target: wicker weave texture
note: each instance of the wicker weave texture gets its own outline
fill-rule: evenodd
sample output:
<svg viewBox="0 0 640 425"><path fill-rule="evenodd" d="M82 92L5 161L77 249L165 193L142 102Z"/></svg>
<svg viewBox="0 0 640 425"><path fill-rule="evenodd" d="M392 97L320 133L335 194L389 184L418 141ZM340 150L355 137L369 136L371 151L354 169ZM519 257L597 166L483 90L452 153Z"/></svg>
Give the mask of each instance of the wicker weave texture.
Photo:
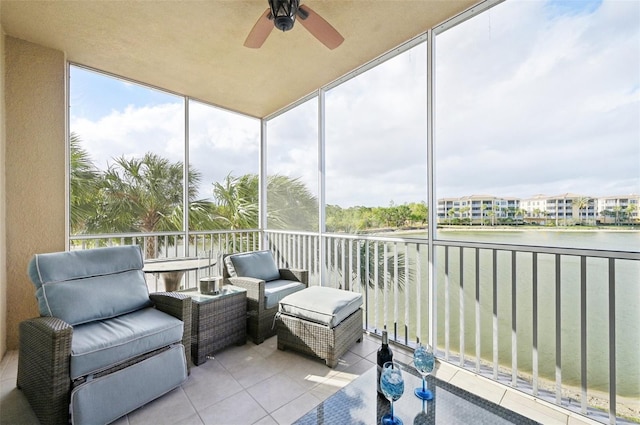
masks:
<svg viewBox="0 0 640 425"><path fill-rule="evenodd" d="M71 351L72 329L70 325L59 319L51 317L40 317L22 321L19 326L19 337L20 341L18 367L17 386L22 390L41 424L65 424L69 422L69 408L71 383L69 372L69 358Z"/></svg>
<svg viewBox="0 0 640 425"><path fill-rule="evenodd" d="M361 340L363 332L363 311L359 309L333 328L285 314L279 315L277 321L277 331L278 349L283 350L287 348L323 359L331 369L336 366L340 357L348 351L351 346Z"/></svg>
<svg viewBox="0 0 640 425"><path fill-rule="evenodd" d="M260 344L266 339L276 334L274 323L275 316L278 311L278 305L272 308L266 308L265 301L265 289L266 281L247 277L230 277L225 265L224 270L224 277L229 283L247 289L247 334L252 339L255 344ZM298 281L308 287L308 271L297 269L286 269L282 268L278 270L282 279Z"/></svg>
<svg viewBox="0 0 640 425"><path fill-rule="evenodd" d="M192 321L192 305L191 298L184 294L177 292L159 292L150 294L150 298L157 309L166 313L183 321L183 334L182 343L185 348L185 356L187 363L189 374L192 364L191 355Z"/></svg>
<svg viewBox="0 0 640 425"><path fill-rule="evenodd" d="M193 314L192 349L193 361L197 366L207 361L207 355L234 344L240 345L246 343L246 328L247 324L246 315L246 292L241 291L222 297L214 297L204 302L193 302Z"/></svg>
<svg viewBox="0 0 640 425"><path fill-rule="evenodd" d="M68 424L70 419L69 412L70 395L72 387L80 385L86 380L83 376L73 383L70 378L70 361L73 332L72 326L57 318L51 317L39 317L22 321L19 326L19 350L17 387L22 390L41 424ZM157 293L149 295L156 308L182 320L184 324L183 341L186 356L190 359L191 335L191 300L188 296L177 293ZM113 366L113 367L94 375L94 377L103 376L125 368L165 350L164 348L151 353L147 353Z"/></svg>

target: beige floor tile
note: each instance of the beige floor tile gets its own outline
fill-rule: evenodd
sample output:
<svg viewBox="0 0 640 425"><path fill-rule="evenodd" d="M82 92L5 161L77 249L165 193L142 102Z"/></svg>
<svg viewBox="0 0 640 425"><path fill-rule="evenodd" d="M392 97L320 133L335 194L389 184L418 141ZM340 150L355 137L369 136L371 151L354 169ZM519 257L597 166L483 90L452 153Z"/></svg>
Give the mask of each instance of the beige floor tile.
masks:
<svg viewBox="0 0 640 425"><path fill-rule="evenodd" d="M18 357L18 350L14 350L7 352L0 364L0 380L11 380L15 381L17 377Z"/></svg>
<svg viewBox="0 0 640 425"><path fill-rule="evenodd" d="M243 388L248 388L253 385L280 373L286 366L286 362L283 362L280 356L273 355L269 358L260 357L256 360L255 358L250 361L240 363L236 363L226 368Z"/></svg>
<svg viewBox="0 0 640 425"><path fill-rule="evenodd" d="M233 376L215 359L211 359L197 368L197 373L192 373L187 382L182 385L184 391L196 410L200 410L237 393L244 389Z"/></svg>
<svg viewBox="0 0 640 425"><path fill-rule="evenodd" d="M380 345L380 341L374 341L369 338L363 337L362 341L353 345L349 351L353 352L361 357L366 357L372 354L372 353L376 353Z"/></svg>
<svg viewBox="0 0 640 425"><path fill-rule="evenodd" d="M287 359L286 365L282 370L283 373L307 389L311 389L319 383L338 373L336 370L329 368L324 362L317 360L308 358L304 356L295 355Z"/></svg>
<svg viewBox="0 0 640 425"><path fill-rule="evenodd" d="M297 398L306 392L305 388L284 374L277 374L248 388L247 392L269 413L273 412L288 403Z"/></svg>
<svg viewBox="0 0 640 425"><path fill-rule="evenodd" d="M547 425L566 425L568 421L568 414L552 408L543 403L528 397L524 397L515 390L508 390L504 396L500 405L522 415Z"/></svg>
<svg viewBox="0 0 640 425"><path fill-rule="evenodd" d="M199 415L200 414L195 414L177 422L176 421L176 425L204 425L204 423L201 419Z"/></svg>
<svg viewBox="0 0 640 425"><path fill-rule="evenodd" d="M348 351L339 359L338 363L334 369L339 372L347 370L357 363L361 361L362 357L350 351Z"/></svg>
<svg viewBox="0 0 640 425"><path fill-rule="evenodd" d="M260 353L254 350L251 343L240 346L231 346L220 352L213 355L213 358L219 361L225 368L232 368L236 366L243 367L241 366L255 362L263 357Z"/></svg>
<svg viewBox="0 0 640 425"><path fill-rule="evenodd" d="M357 377L363 374L372 368L377 366L369 360L360 358L361 359L348 367L338 372L345 372L356 376Z"/></svg>
<svg viewBox="0 0 640 425"><path fill-rule="evenodd" d="M282 407L271 413L271 415L278 423L283 425L290 424L305 414L319 404L322 401L310 393L305 393Z"/></svg>
<svg viewBox="0 0 640 425"><path fill-rule="evenodd" d="M257 345L249 341L248 344L254 352L262 356L266 356L275 351L277 351L277 336L272 336L264 341L263 343Z"/></svg>
<svg viewBox="0 0 640 425"><path fill-rule="evenodd" d="M442 381L446 382L450 382L451 380L460 369L446 362L442 361L436 360L434 375L435 376Z"/></svg>
<svg viewBox="0 0 640 425"><path fill-rule="evenodd" d="M195 414L196 412L182 388L178 388L151 402L129 414L128 417L130 425L143 425L152 423L159 425L167 425L174 424Z"/></svg>
<svg viewBox="0 0 640 425"><path fill-rule="evenodd" d="M253 424L254 425L278 425L278 424L275 419L274 419L269 415L267 415Z"/></svg>
<svg viewBox="0 0 640 425"><path fill-rule="evenodd" d="M460 370L454 375L450 381L450 383L458 387L479 395L486 400L499 404L505 395L506 389L505 387L495 383L469 372Z"/></svg>
<svg viewBox="0 0 640 425"><path fill-rule="evenodd" d="M205 425L247 425L252 424L265 417L267 413L254 398L249 395L245 390L231 397L225 399L205 409L200 412L200 417Z"/></svg>

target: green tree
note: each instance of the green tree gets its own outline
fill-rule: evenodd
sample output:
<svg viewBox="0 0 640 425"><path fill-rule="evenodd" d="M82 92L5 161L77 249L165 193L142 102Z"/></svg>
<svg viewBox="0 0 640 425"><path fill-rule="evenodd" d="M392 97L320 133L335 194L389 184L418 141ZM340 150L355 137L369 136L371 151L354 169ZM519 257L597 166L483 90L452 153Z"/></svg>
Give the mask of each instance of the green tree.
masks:
<svg viewBox="0 0 640 425"><path fill-rule="evenodd" d="M77 134L72 133L70 137L70 227L71 233L75 235L85 233L87 222L95 212L96 202L96 194L100 177L100 173L93 163L89 155L85 150L81 148L81 140Z"/></svg>
<svg viewBox="0 0 640 425"><path fill-rule="evenodd" d="M589 198L585 197L581 197L574 200L573 201L574 209L575 207L578 211L578 215L580 224L584 223L582 212L583 209L585 209L585 213L589 203Z"/></svg>
<svg viewBox="0 0 640 425"><path fill-rule="evenodd" d="M637 204L635 204L629 203L625 209L625 211L626 215L628 224L631 224L632 222L633 214L637 209Z"/></svg>
<svg viewBox="0 0 640 425"><path fill-rule="evenodd" d="M118 233L175 231L183 229L183 162L172 162L153 153L147 153L141 158L127 158L123 156L116 159L101 176L95 208L95 214L87 222L87 230L92 233ZM200 173L190 167L188 195L190 216L197 228L209 227L211 221L211 206L208 202L195 199L200 181ZM154 238L146 238L145 254L149 258L154 258L157 254L157 246Z"/></svg>
<svg viewBox="0 0 640 425"><path fill-rule="evenodd" d="M267 177L267 219L270 228L279 229L316 230L318 226L317 220L318 208L317 200L299 179L275 174ZM258 196L259 182L258 174L246 174L239 177L235 177L229 174L222 183L217 182L213 184L213 194L215 207L215 218L218 228L231 229L252 229L258 227L259 202Z"/></svg>
<svg viewBox="0 0 640 425"><path fill-rule="evenodd" d="M418 203L413 203L409 204L409 205L411 211L410 215L410 219L413 223L417 223L421 225L426 225L428 220L428 208L425 202Z"/></svg>
<svg viewBox="0 0 640 425"><path fill-rule="evenodd" d="M257 177L250 175L245 175L238 178L228 174L223 182L217 182L213 183L213 193L215 209L215 215L216 229L228 229L232 230L243 229L253 229L258 227L258 192Z"/></svg>

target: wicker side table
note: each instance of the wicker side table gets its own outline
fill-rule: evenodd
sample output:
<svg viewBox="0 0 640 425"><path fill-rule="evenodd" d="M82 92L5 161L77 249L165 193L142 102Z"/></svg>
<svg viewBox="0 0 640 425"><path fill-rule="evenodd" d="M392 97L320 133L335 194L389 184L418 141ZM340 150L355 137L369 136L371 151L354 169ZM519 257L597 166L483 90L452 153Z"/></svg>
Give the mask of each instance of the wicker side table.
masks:
<svg viewBox="0 0 640 425"><path fill-rule="evenodd" d="M233 344L242 345L246 343L246 289L229 285L225 285L219 295L204 295L197 291L189 291L183 292L192 298L192 341L191 348L192 358L195 365L203 364L207 359L207 355L216 352Z"/></svg>

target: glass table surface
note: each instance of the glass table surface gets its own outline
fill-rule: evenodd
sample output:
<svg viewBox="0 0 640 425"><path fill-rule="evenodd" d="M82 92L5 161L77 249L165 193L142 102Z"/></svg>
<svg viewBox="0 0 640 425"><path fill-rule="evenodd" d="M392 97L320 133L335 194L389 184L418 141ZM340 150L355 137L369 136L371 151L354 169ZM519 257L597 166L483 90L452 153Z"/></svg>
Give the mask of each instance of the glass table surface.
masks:
<svg viewBox="0 0 640 425"><path fill-rule="evenodd" d="M414 388L422 386L422 380L413 367L400 363L405 382L404 394L394 405L394 415L400 418L405 425L416 424L441 424L452 425L459 424L490 425L511 424L526 425L539 423L432 376L427 377L427 386L434 394L433 400L424 402L414 395ZM374 367L331 396L296 421L296 425L329 424L380 424L382 416L390 412L390 403L382 395L378 395L376 388L377 371Z"/></svg>
<svg viewBox="0 0 640 425"><path fill-rule="evenodd" d="M222 299L240 293L248 291L244 288L231 285L224 285L218 294L203 294L197 290L192 289L180 291L179 292L190 296L194 302L199 303L204 303Z"/></svg>

